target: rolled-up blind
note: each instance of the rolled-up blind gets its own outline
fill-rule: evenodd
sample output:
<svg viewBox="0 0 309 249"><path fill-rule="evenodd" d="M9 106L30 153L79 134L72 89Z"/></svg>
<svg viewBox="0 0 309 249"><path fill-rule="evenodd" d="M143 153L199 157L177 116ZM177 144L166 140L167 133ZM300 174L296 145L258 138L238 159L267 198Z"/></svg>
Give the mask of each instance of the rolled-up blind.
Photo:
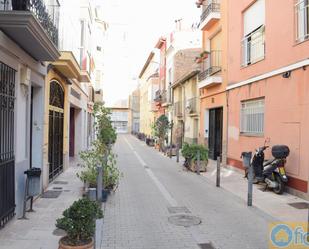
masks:
<svg viewBox="0 0 309 249"><path fill-rule="evenodd" d="M265 0L258 0L244 12L244 36L248 35L249 34L260 26L265 24Z"/></svg>

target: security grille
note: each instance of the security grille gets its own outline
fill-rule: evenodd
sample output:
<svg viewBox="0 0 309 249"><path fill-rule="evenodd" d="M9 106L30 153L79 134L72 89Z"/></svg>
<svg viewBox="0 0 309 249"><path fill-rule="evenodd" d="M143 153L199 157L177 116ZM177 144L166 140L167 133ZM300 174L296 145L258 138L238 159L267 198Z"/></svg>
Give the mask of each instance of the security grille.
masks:
<svg viewBox="0 0 309 249"><path fill-rule="evenodd" d="M241 103L241 132L244 133L259 134L263 134L264 132L264 99L258 99L260 100L255 100L245 101Z"/></svg>
<svg viewBox="0 0 309 249"><path fill-rule="evenodd" d="M298 0L295 6L295 14L296 22L295 20L296 26L296 40L299 42L309 38L309 0L300 0L299 2Z"/></svg>
<svg viewBox="0 0 309 249"><path fill-rule="evenodd" d="M15 166L14 143L14 115L15 93L15 75L16 71L0 61L0 228L4 226L15 214Z"/></svg>

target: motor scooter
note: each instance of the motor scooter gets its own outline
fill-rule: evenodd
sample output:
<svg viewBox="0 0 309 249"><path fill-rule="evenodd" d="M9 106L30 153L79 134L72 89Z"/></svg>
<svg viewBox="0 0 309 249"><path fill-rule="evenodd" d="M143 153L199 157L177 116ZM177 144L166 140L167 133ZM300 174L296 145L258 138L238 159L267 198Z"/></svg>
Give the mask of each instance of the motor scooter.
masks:
<svg viewBox="0 0 309 249"><path fill-rule="evenodd" d="M265 161L265 155L264 151L270 146L266 146L266 140L263 146L256 149L254 154L249 165L253 167L253 183L266 183L264 191L265 191L269 188L273 190L277 194L282 194L284 191L285 185L288 181L288 177L287 177L285 169L286 159L289 155L290 151L288 146L284 145L276 145L272 147L272 153L273 159ZM249 154L247 152L243 152L242 157ZM247 179L248 171L248 167L246 170L246 175Z"/></svg>

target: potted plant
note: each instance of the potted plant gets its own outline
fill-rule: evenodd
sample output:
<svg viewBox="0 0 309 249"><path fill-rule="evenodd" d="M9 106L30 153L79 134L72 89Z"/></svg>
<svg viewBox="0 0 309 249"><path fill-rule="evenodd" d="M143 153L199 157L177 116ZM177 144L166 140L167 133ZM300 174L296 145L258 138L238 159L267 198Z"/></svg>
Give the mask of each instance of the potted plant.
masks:
<svg viewBox="0 0 309 249"><path fill-rule="evenodd" d="M94 249L94 242L93 238L95 231L95 220L103 217L103 213L100 207L97 203L90 200L86 198L82 198L75 202L67 209L63 213L63 217L56 220L56 227L65 231L67 235L59 240L59 249Z"/></svg>
<svg viewBox="0 0 309 249"><path fill-rule="evenodd" d="M155 122L152 127L154 136L155 137L158 139L159 149L159 151L164 151L164 142L168 132L170 128L170 123L166 115L161 115Z"/></svg>
<svg viewBox="0 0 309 249"><path fill-rule="evenodd" d="M208 150L205 146L196 144L191 144L185 143L182 148L181 152L183 156L184 158L185 156L185 161L184 166L191 170L191 171L196 172L197 168L198 152L199 150L200 158L200 171L206 171L206 169L208 162Z"/></svg>

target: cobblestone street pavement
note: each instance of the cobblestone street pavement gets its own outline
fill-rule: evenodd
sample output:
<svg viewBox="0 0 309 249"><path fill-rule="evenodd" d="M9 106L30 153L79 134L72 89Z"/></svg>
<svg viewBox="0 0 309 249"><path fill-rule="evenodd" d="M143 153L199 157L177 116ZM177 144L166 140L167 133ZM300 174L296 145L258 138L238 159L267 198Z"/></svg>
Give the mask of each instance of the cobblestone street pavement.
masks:
<svg viewBox="0 0 309 249"><path fill-rule="evenodd" d="M247 208L245 202L227 191L215 187L213 183L203 177L183 170L181 166L138 140L134 137L129 135L119 135L114 151L118 154L118 164L123 174L120 185L116 193L110 196L105 206L105 215L103 229L103 239L101 245L101 249L193 249L202 248L199 244L212 244L214 248L242 249L246 248L257 249L268 249L268 223L275 219L255 208ZM169 217L181 214L195 216L201 218L201 224L187 227L174 225L169 222ZM181 210L171 210L170 207L186 207Z"/></svg>

